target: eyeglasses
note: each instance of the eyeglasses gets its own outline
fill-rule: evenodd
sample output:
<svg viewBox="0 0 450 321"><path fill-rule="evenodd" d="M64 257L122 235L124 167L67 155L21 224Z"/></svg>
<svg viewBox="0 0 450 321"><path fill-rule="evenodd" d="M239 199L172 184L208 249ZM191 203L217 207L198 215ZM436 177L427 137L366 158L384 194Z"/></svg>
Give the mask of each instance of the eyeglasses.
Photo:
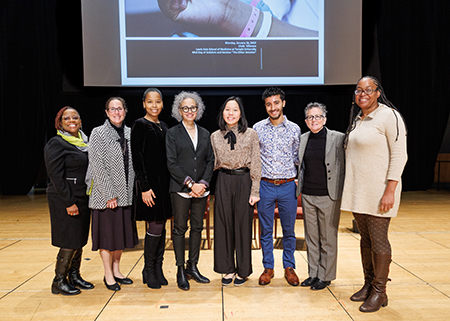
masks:
<svg viewBox="0 0 450 321"><path fill-rule="evenodd" d="M72 120L76 121L80 119L80 117L78 116L66 116L62 117L63 122L64 121L68 121Z"/></svg>
<svg viewBox="0 0 450 321"><path fill-rule="evenodd" d="M365 93L366 95L370 95L374 92L379 90L379 88L377 88L374 90L373 90L370 88L364 90L360 89L357 89L354 91L355 95L362 95L360 94Z"/></svg>
<svg viewBox="0 0 450 321"><path fill-rule="evenodd" d="M307 116L306 119L310 121L314 120L313 119L317 120L321 120L325 118L325 116L323 115L309 115L311 116Z"/></svg>
<svg viewBox="0 0 450 321"><path fill-rule="evenodd" d="M113 112L120 112L124 111L124 108L120 107L118 108L112 107L108 109L110 110L108 111Z"/></svg>
<svg viewBox="0 0 450 321"><path fill-rule="evenodd" d="M184 112L184 113L188 113L189 111L191 112L195 112L199 109L198 108L197 106L193 106L187 107L189 106L182 106L184 107L180 107L178 108Z"/></svg>

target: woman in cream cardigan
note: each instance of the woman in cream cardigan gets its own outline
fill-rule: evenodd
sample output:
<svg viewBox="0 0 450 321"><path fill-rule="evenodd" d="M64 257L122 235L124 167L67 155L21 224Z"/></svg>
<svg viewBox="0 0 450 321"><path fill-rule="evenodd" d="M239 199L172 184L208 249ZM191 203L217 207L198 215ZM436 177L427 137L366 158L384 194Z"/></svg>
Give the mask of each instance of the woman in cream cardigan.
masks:
<svg viewBox="0 0 450 321"><path fill-rule="evenodd" d="M346 174L341 209L353 212L361 236L360 243L362 262L365 280L363 288L352 296L351 300L364 302L360 307L361 312L373 312L388 304L388 299L386 293L386 287L391 259L391 248L388 238L388 230L391 218L396 216L400 204L401 184L401 176L407 159L406 142L406 128L403 118L393 105L386 97L379 81L375 77L367 76L359 79L354 95L354 103L352 107L349 126L346 135Z"/></svg>

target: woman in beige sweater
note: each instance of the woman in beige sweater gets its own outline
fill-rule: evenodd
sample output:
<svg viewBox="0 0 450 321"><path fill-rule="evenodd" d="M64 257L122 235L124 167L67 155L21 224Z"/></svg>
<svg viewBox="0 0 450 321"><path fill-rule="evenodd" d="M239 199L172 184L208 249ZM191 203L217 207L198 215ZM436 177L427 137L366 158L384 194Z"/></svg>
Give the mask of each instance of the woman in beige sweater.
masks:
<svg viewBox="0 0 450 321"><path fill-rule="evenodd" d="M406 144L406 127L402 116L386 97L379 81L375 77L367 76L359 79L354 95L354 103L351 110L350 122L346 135L346 174L341 209L353 212L361 237L360 243L365 282L363 288L351 297L351 301L364 301L360 308L361 312L374 312L387 305L386 284L388 280L389 267L391 260L391 248L388 238L388 230L391 217L395 217L399 208L401 189L401 176L407 159Z"/></svg>

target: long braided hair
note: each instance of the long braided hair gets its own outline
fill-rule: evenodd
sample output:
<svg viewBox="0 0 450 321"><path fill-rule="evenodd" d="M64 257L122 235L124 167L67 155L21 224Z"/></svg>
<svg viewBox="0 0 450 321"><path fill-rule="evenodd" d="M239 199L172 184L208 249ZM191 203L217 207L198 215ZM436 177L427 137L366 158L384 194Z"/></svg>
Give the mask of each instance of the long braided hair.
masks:
<svg viewBox="0 0 450 321"><path fill-rule="evenodd" d="M377 90L381 93L377 100L378 103L381 103L387 106L392 110L397 121L397 133L396 142L398 139L399 133L398 118L397 113L399 114L405 124L406 131L407 133L406 123L403 117L399 111L394 105L393 103L388 100L386 96L383 88L379 80L372 76L364 76L358 80L357 84L363 79L371 79L374 83ZM347 147L348 139L350 132L355 129L356 119L357 116L361 110L359 106L355 102L355 93L353 93L353 99L351 109L350 111L349 124L347 128L345 136L344 143L345 148Z"/></svg>

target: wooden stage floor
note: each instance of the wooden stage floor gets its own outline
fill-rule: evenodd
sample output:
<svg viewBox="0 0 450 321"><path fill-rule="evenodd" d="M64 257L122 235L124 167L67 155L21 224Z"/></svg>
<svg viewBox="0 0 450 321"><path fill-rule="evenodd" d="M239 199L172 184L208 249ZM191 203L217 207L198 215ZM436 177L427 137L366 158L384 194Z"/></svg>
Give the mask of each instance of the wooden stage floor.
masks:
<svg viewBox="0 0 450 321"><path fill-rule="evenodd" d="M199 270L211 279L211 284L202 285L191 281L191 290L187 292L179 290L176 285L176 270L171 241L167 239L164 269L169 285L159 290L152 290L142 284L143 250L142 243L144 228L143 223L138 224L141 242L137 248L124 252L121 265L123 273L134 279L135 283L117 292L108 291L103 284L103 269L99 254L91 251L91 242L86 246L82 266L82 276L95 284L95 289L70 297L51 294L50 287L54 273L55 257L58 250L50 244L50 225L45 193L23 196L0 196L0 320L176 320L409 320L450 320L450 192L430 190L425 192L403 192L403 200L398 217L392 220L389 235L393 250L393 260L388 287L389 305L376 313L364 314L358 310L360 304L349 300L350 295L361 287L363 280L359 251L359 235L350 231L352 215L343 211L340 224L338 270L337 279L324 291L312 291L308 288L289 286L284 279L281 259L282 250L275 250L275 277L269 286L258 286L258 278L263 269L261 261L261 250L252 250L254 272L247 283L240 287L231 286L221 287L221 275L213 273L213 250L201 250ZM295 253L297 266L296 270L301 280L307 277L306 250L301 246ZM297 221L296 230L298 244L304 244L303 221Z"/></svg>

